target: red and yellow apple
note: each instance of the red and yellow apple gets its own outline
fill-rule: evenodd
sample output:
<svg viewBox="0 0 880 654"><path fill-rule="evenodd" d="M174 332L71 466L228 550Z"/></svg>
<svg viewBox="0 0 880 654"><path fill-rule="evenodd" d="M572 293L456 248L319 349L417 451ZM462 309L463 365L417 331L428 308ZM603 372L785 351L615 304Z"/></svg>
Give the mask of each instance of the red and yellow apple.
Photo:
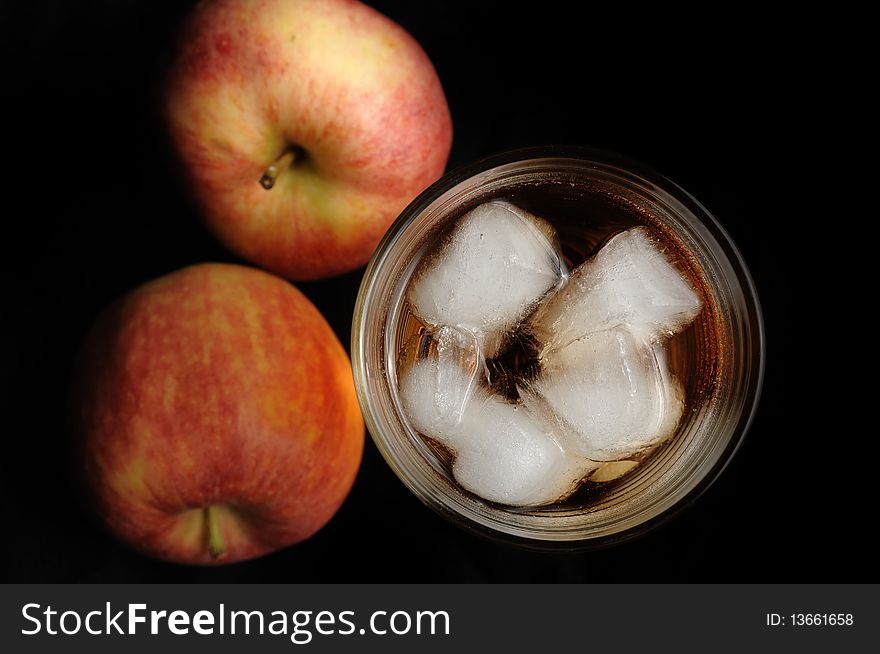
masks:
<svg viewBox="0 0 880 654"><path fill-rule="evenodd" d="M215 0L200 3L185 23L165 87L164 110L172 144L188 189L209 229L236 254L290 279L317 279L346 272L366 263L392 220L421 191L443 173L449 154L452 134L450 114L439 79L425 52L405 30L374 10L354 0Z"/></svg>
<svg viewBox="0 0 880 654"><path fill-rule="evenodd" d="M198 564L222 563L256 557L310 537L332 518L351 488L363 453L364 427L354 391L349 359L333 331L310 301L286 281L265 272L236 265L202 264L180 270L137 288L105 312L87 336L73 388L73 407L81 468L97 512L112 533L144 553L171 561Z"/></svg>

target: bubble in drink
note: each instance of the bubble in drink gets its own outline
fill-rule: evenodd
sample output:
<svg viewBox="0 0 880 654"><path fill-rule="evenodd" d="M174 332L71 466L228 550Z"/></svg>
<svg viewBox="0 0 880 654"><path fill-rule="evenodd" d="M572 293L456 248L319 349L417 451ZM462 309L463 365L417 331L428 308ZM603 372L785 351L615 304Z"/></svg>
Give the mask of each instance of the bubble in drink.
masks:
<svg viewBox="0 0 880 654"><path fill-rule="evenodd" d="M471 330L481 338L484 353L488 356L494 355L510 331L548 291L556 288L567 271L555 244L555 231L547 222L507 202L491 201L477 207L461 218L441 248L417 274L408 291L408 297L416 315L433 326L453 326Z"/></svg>

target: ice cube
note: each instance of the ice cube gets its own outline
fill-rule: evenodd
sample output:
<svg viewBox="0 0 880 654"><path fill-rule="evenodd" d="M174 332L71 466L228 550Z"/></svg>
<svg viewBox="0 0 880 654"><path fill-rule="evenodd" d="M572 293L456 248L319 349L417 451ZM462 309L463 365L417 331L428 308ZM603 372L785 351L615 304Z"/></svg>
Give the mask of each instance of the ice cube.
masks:
<svg viewBox="0 0 880 654"><path fill-rule="evenodd" d="M667 258L645 227L636 227L616 235L593 257L574 270L565 285L544 301L530 320L530 328L545 351L562 347L588 334L624 325L653 335L670 334L683 328L693 320L701 309L701 299L682 274Z"/></svg>
<svg viewBox="0 0 880 654"><path fill-rule="evenodd" d="M468 435L460 440L453 466L453 474L461 486L487 500L513 506L536 506L551 503L569 494L583 477L599 465L567 455L553 437L536 423L522 406L513 405L495 396L485 396L481 402L470 404L463 424Z"/></svg>
<svg viewBox="0 0 880 654"><path fill-rule="evenodd" d="M554 242L554 230L548 223L506 201L493 200L479 206L462 217L436 256L428 260L426 267L417 272L409 289L409 299L416 314L429 324L455 326L469 329L480 335L487 358L493 356L504 340L506 334L551 290L557 287L567 271Z"/></svg>
<svg viewBox="0 0 880 654"><path fill-rule="evenodd" d="M672 435L677 426L683 411L682 390L667 369L663 350L646 336L635 334L624 328L616 328L611 330L595 332L546 355L541 373L537 379L518 387L523 403L532 411L559 430L562 444L568 452L598 461L606 461L625 458Z"/></svg>
<svg viewBox="0 0 880 654"><path fill-rule="evenodd" d="M402 369L399 377L398 390L404 412L412 427L418 432L450 445L456 440L466 407L475 395L485 396L485 392L479 386L479 378L483 371L484 364L476 337L472 332L449 327L441 327L426 337L425 356Z"/></svg>
<svg viewBox="0 0 880 654"><path fill-rule="evenodd" d="M552 502L570 492L577 482L599 465L568 456L553 437L536 424L523 407L511 404L482 385L485 368L474 334L466 330L444 327L432 332L425 345L420 345L423 354L400 371L398 390L405 416L415 430L448 446L454 455L453 474L463 487L488 500L511 505L537 505Z"/></svg>

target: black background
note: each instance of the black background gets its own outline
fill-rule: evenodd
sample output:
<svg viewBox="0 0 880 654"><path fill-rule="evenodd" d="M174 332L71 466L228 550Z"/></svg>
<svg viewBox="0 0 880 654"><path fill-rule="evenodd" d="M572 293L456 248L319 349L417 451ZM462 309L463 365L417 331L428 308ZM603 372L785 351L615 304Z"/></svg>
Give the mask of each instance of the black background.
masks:
<svg viewBox="0 0 880 654"><path fill-rule="evenodd" d="M801 275L800 251L787 230L803 209L790 200L801 158L794 121L802 102L802 52L784 40L790 24L739 8L701 9L679 14L665 6L650 12L626 4L618 10L578 3L531 2L524 8L499 2L381 0L371 4L410 30L432 59L446 91L455 124L450 168L511 147L559 143L592 145L635 157L681 184L714 212L740 247L756 281L764 310L768 338L766 386L753 428L732 465L695 507L643 539L600 552L544 553L514 549L458 530L421 505L392 474L368 438L362 468L349 498L332 522L311 540L259 560L216 568L178 566L144 558L103 534L77 502L65 467L64 401L76 346L106 304L140 283L197 261L237 261L203 231L170 172L156 115L156 87L174 30L192 3L144 0L36 1L1 5L3 89L2 334L2 464L0 513L3 578L8 581L129 581L382 582L387 581L656 582L876 581L875 566L866 567L868 542L854 526L860 499L839 497L840 482L817 453L822 435L798 418L810 411L796 400L799 377L791 292ZM363 270L336 279L297 285L313 300L348 347L352 308Z"/></svg>

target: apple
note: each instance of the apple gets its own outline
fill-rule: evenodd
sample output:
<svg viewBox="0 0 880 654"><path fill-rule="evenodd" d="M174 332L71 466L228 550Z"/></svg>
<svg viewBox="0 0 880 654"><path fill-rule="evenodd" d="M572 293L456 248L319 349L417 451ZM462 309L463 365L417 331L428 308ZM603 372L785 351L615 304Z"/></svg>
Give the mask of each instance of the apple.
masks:
<svg viewBox="0 0 880 654"><path fill-rule="evenodd" d="M99 518L113 534L142 552L165 560L194 564L224 563L256 557L309 538L332 518L352 486L363 453L364 427L355 394L349 358L332 330L312 303L289 283L269 273L235 264L198 264L140 286L107 310L86 337L73 386L72 401L79 467Z"/></svg>
<svg viewBox="0 0 880 654"><path fill-rule="evenodd" d="M442 174L449 156L452 134L451 118L441 84L427 55L405 30L376 11L354 0L216 0L198 4L185 23L164 88L164 116L184 181L207 227L229 248L242 257L292 280L318 279L350 271L366 263L391 222L414 197Z"/></svg>

